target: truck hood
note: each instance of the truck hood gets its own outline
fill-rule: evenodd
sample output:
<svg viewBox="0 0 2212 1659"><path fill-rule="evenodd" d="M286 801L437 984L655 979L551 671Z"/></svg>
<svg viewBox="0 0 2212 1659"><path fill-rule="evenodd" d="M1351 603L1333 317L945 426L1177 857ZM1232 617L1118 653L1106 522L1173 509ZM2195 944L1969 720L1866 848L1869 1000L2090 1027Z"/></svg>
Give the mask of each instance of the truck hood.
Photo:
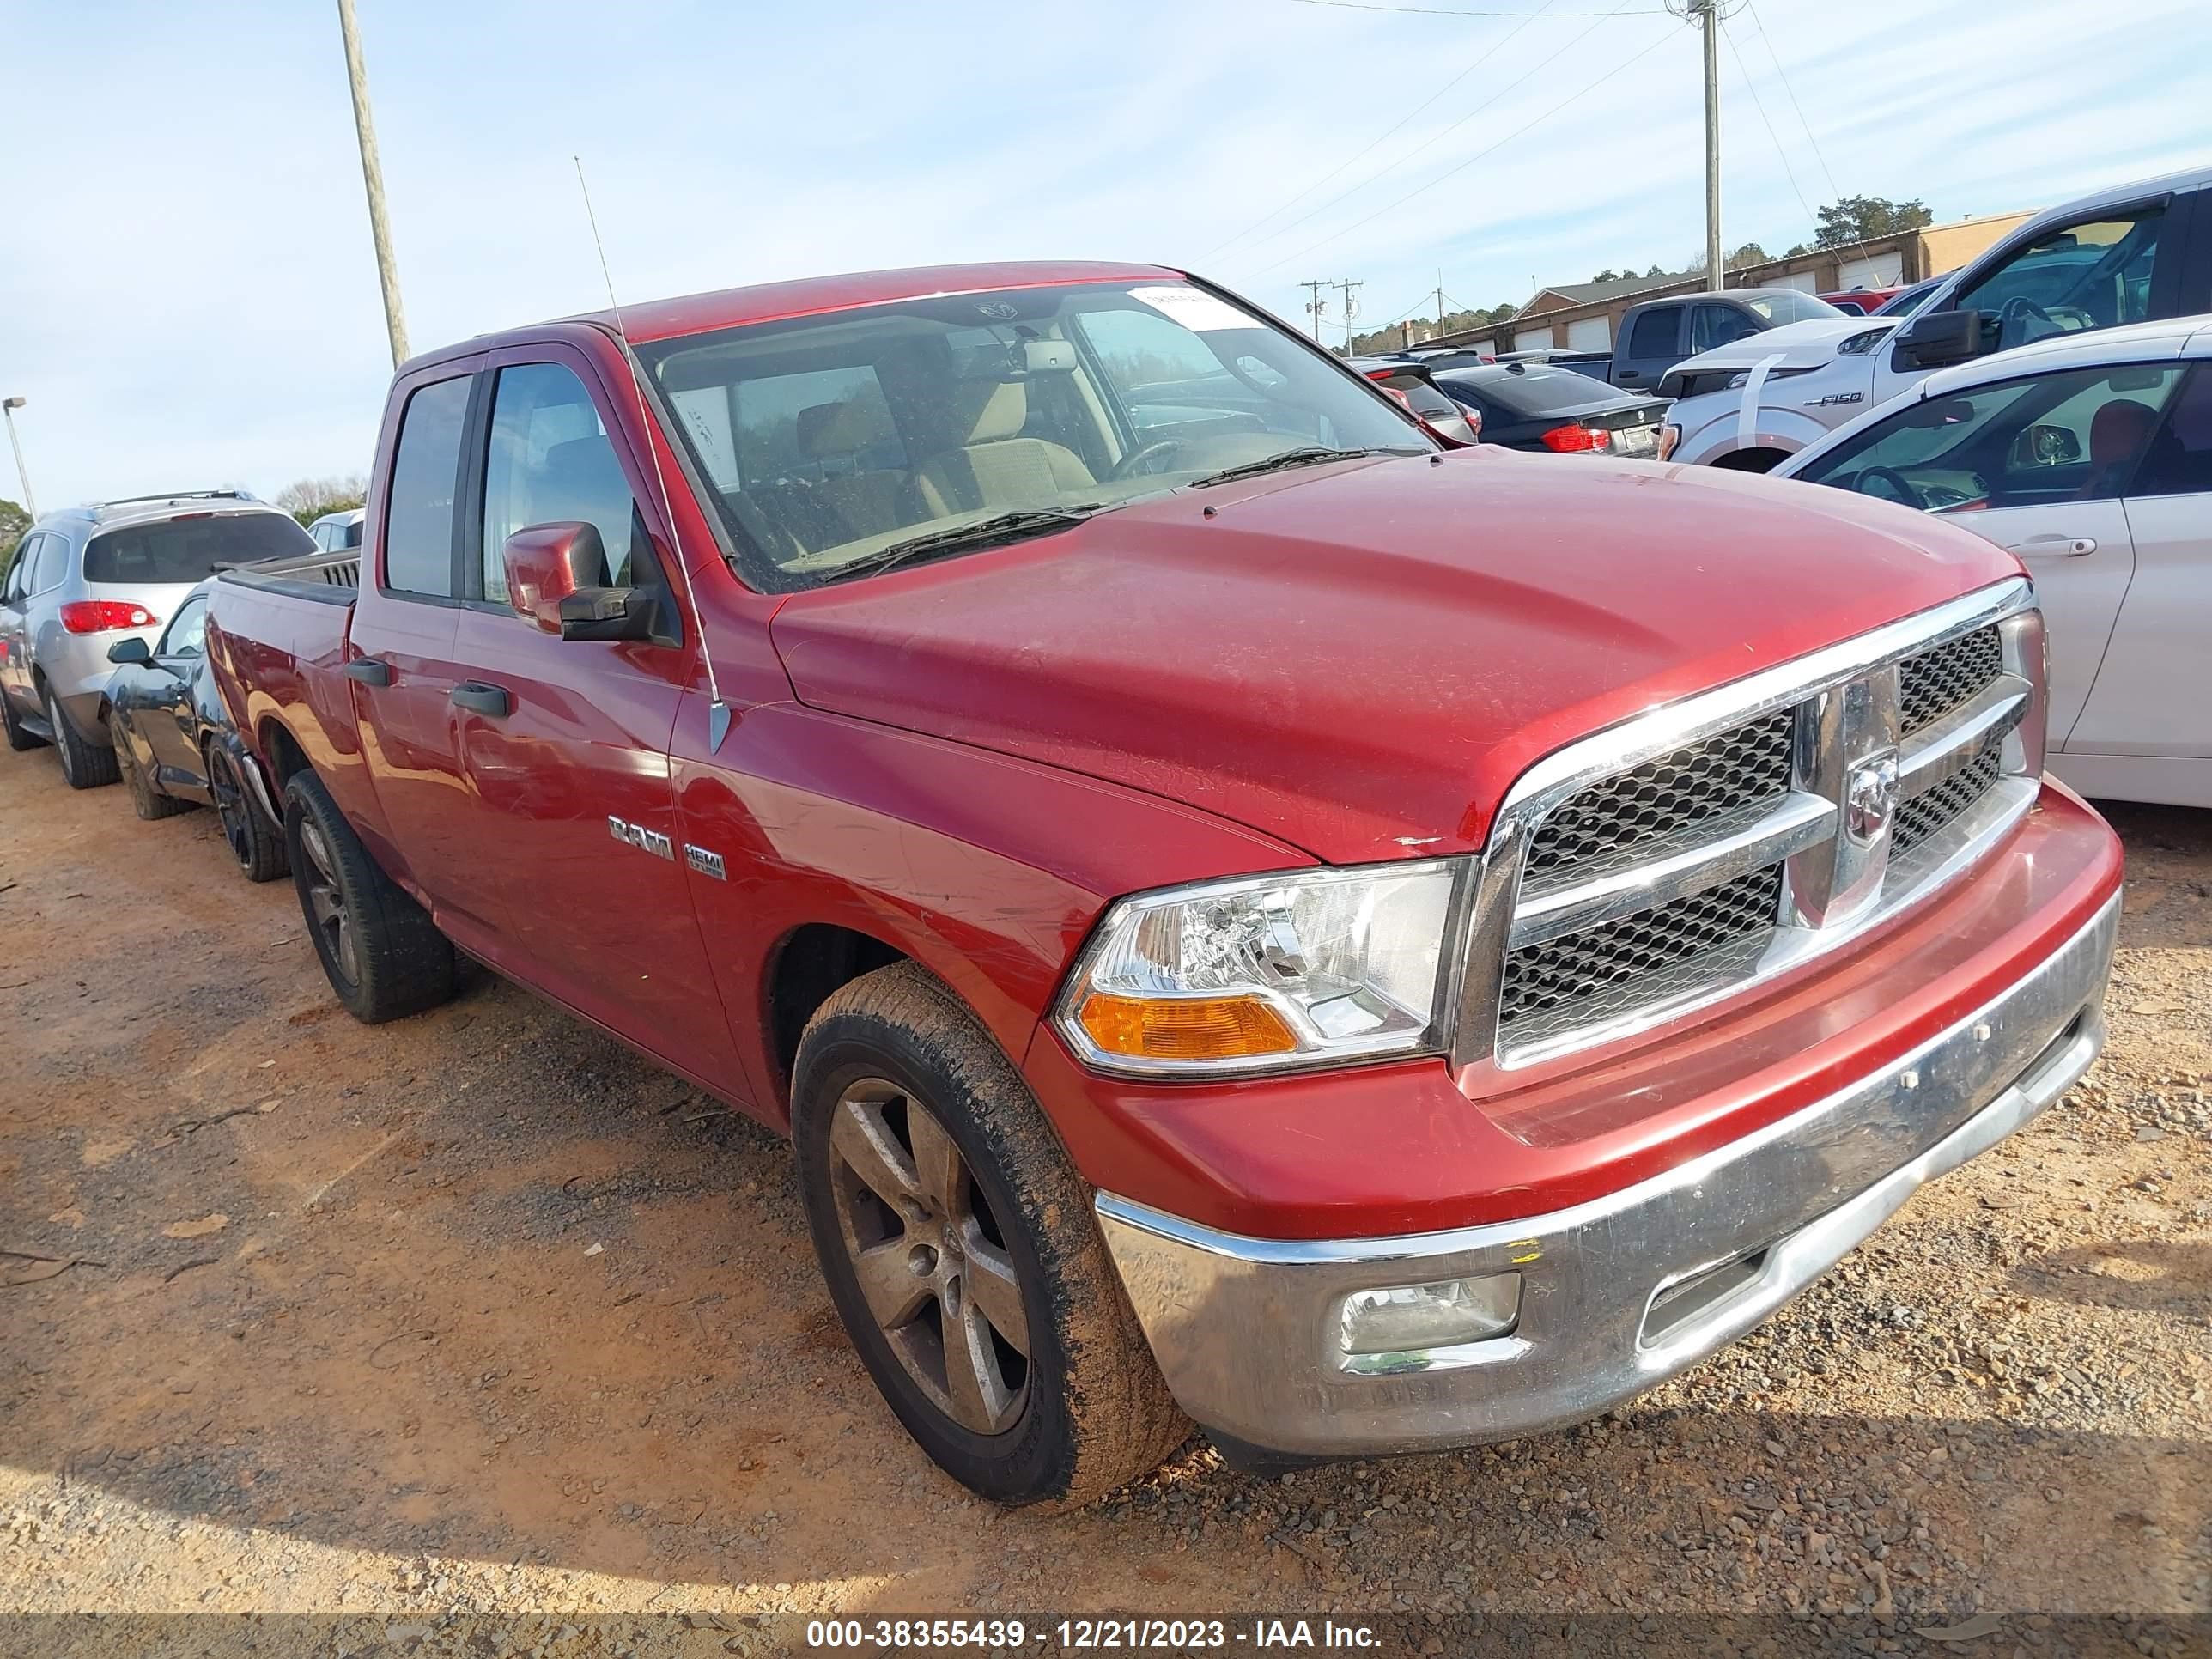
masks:
<svg viewBox="0 0 2212 1659"><path fill-rule="evenodd" d="M1833 360L1836 347L1844 340L1872 329L1893 328L1898 319L1863 317L1808 320L1750 335L1686 359L1674 365L1670 374L1692 373L1716 368L1748 368L1770 357L1779 356L1778 368L1814 368Z"/></svg>
<svg viewBox="0 0 2212 1659"><path fill-rule="evenodd" d="M1476 848L1510 783L1544 753L1650 706L1741 677L2017 573L2015 561L1979 537L1860 495L1705 469L1522 455L1482 447L1438 457L1350 462L1143 501L1043 538L793 596L778 609L770 630L799 698L808 705L1086 774L1200 808L1335 863Z"/></svg>

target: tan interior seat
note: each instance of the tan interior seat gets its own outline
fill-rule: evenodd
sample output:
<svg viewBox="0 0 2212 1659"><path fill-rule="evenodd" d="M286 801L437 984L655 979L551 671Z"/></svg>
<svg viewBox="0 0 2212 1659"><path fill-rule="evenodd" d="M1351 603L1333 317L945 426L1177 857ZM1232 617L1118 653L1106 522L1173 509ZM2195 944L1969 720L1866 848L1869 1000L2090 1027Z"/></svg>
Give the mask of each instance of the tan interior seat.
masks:
<svg viewBox="0 0 2212 1659"><path fill-rule="evenodd" d="M1028 416L1027 386L1022 382L976 381L961 385L960 412L967 416L967 432L960 446L929 457L919 468L916 480L923 500L933 516L987 509L997 510L1052 504L1066 490L1088 488L1097 480L1073 450L1047 440L1022 436Z"/></svg>
<svg viewBox="0 0 2212 1659"><path fill-rule="evenodd" d="M817 546L886 533L919 521L924 515L911 476L901 470L860 467L861 453L896 439L886 410L851 399L803 408L796 417L796 437L803 455L823 466L826 476L809 491L817 507L833 518L834 529Z"/></svg>

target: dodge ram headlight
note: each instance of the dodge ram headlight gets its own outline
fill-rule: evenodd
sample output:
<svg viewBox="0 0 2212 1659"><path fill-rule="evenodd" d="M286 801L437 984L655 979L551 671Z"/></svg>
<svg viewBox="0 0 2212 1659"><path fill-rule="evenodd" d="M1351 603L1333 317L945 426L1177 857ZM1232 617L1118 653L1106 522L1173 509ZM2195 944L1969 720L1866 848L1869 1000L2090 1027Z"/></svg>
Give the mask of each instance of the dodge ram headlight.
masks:
<svg viewBox="0 0 2212 1659"><path fill-rule="evenodd" d="M1424 1052L1438 1046L1449 933L1462 861L1440 860L1340 870L1313 870L1216 881L1119 900L1109 911L1078 963L1057 1013L1057 1027L1081 1058L1098 1069L1143 1075L1223 1075Z"/></svg>

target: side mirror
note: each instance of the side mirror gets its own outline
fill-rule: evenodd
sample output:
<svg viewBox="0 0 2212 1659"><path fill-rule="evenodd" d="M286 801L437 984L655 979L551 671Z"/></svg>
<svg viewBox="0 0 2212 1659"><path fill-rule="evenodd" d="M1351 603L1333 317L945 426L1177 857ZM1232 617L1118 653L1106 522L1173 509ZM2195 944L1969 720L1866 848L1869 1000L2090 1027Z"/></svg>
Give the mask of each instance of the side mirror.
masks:
<svg viewBox="0 0 2212 1659"><path fill-rule="evenodd" d="M589 587L574 592L559 603L559 634L564 641L648 641L661 636L661 598L650 589L634 587Z"/></svg>
<svg viewBox="0 0 2212 1659"><path fill-rule="evenodd" d="M131 637L113 642L108 648L106 657L111 663L120 665L146 664L151 660L152 653L149 647L143 638Z"/></svg>
<svg viewBox="0 0 2212 1659"><path fill-rule="evenodd" d="M2023 430L2015 441L2007 463L2014 470L2036 466L2060 466L2077 464L2083 459L2083 447L2078 435L2069 428L2039 422Z"/></svg>
<svg viewBox="0 0 2212 1659"><path fill-rule="evenodd" d="M595 586L606 570L604 546L596 527L587 522L570 521L530 526L512 534L502 546L502 558L512 608L548 633L562 633L561 603L580 588Z"/></svg>
<svg viewBox="0 0 2212 1659"><path fill-rule="evenodd" d="M1932 368L1969 361L1981 353L1982 320L1980 311L1970 309L1921 314L1908 324L1897 336L1899 356L1904 362L1923 368Z"/></svg>
<svg viewBox="0 0 2212 1659"><path fill-rule="evenodd" d="M588 522L573 521L531 526L510 536L501 549L512 606L543 630L569 641L646 641L662 635L661 598L650 588L601 585L608 567L599 531Z"/></svg>

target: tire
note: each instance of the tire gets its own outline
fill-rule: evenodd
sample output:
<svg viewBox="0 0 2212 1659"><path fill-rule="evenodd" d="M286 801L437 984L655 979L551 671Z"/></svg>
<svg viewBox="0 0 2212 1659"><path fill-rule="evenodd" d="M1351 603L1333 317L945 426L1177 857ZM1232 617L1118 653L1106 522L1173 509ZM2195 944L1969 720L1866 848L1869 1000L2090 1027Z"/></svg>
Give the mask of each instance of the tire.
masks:
<svg viewBox="0 0 2212 1659"><path fill-rule="evenodd" d="M137 817L148 821L168 817L184 811L188 804L158 792L130 747L127 731L119 712L110 712L109 727L114 756L124 781L129 788Z"/></svg>
<svg viewBox="0 0 2212 1659"><path fill-rule="evenodd" d="M115 750L89 744L71 726L50 686L42 689L46 715L54 734L53 744L66 781L72 789L82 790L117 783L121 775Z"/></svg>
<svg viewBox="0 0 2212 1659"><path fill-rule="evenodd" d="M286 875L291 870L285 836L257 806L234 757L218 744L210 744L205 754L206 772L228 850L248 880L264 884Z"/></svg>
<svg viewBox="0 0 2212 1659"><path fill-rule="evenodd" d="M1158 1466L1191 1431L1168 1392L1091 1217L1091 1198L1028 1088L995 1043L944 986L914 963L901 962L854 980L831 995L809 1021L798 1048L793 1096L796 1158L813 1243L837 1310L861 1358L893 1412L933 1462L977 1494L1006 1505L1083 1504ZM950 1362L941 1335L949 1322L969 1340L956 1346ZM968 1285L995 1286L978 1300Z"/></svg>
<svg viewBox="0 0 2212 1659"><path fill-rule="evenodd" d="M45 741L22 726L15 708L4 692L0 690L0 732L3 732L8 747L16 752L27 751L40 745Z"/></svg>
<svg viewBox="0 0 2212 1659"><path fill-rule="evenodd" d="M309 933L335 994L350 1014L363 1024L376 1024L425 1011L450 999L458 985L455 951L423 909L376 866L314 774L301 770L287 783L285 848Z"/></svg>

